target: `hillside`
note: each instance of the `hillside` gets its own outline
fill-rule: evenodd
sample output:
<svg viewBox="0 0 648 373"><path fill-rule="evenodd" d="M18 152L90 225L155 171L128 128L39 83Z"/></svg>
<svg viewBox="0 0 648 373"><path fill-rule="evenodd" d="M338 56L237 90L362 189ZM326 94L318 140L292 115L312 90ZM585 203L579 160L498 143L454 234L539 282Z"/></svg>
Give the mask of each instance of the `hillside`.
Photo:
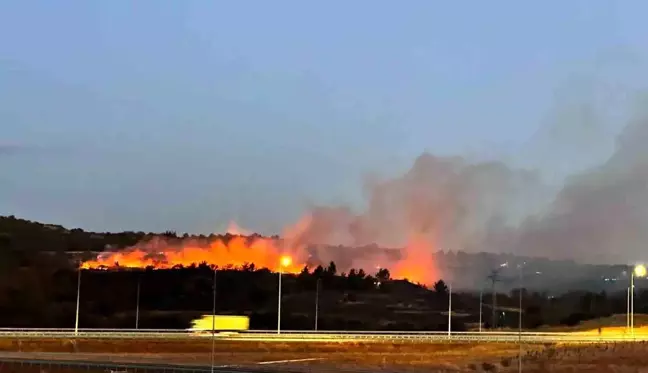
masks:
<svg viewBox="0 0 648 373"><path fill-rule="evenodd" d="M538 291L546 291L554 295L566 291L574 290L614 292L623 290L627 285L628 279L624 271L628 266L604 266L582 265L568 261L553 261L541 258L529 258L503 254L452 252L437 251L431 254L437 272L454 280L453 287L457 289L478 289L487 286L487 278L496 268L499 272L498 291L510 291L518 286L517 264L524 263L525 271L524 283L526 288ZM114 233L102 232L87 232L80 229L70 229L57 225L34 222L9 216L0 218L0 255L10 262L25 263L37 253L72 257L87 260L103 251L116 251L156 239L163 239L172 244L180 246L185 242L208 244L217 240L227 242L236 236L228 234L193 235L187 234L179 235L172 231L156 233L135 232L131 231ZM315 245L307 248L315 264L328 264L328 260L318 263L317 258L333 258L341 271L349 271L352 266L350 258L356 258L358 262L372 262L387 258L389 262L397 262L400 257L400 250L380 248L376 246L354 248L350 247ZM280 240L276 236L268 239ZM248 238L261 237L258 234ZM638 280L639 285L646 280Z"/></svg>
<svg viewBox="0 0 648 373"><path fill-rule="evenodd" d="M116 250L152 237L163 237L182 243L192 236L179 237L173 232L150 234L130 232L118 233L95 233L27 221L10 217L1 217L0 225L0 319L5 327L70 327L74 325L77 292L78 264L73 257L79 253L94 257L93 251ZM316 289L320 280L319 325L321 329L447 330L448 288L442 280L429 288L390 278L389 270L370 273L353 269L342 271L333 263L283 275L282 324L286 329L311 329L314 325ZM166 269L149 269L83 270L80 298L80 326L85 327L135 327L138 283L140 288L140 326L148 328L186 328L192 319L211 312L213 269L208 265L198 263ZM250 314L253 329L272 329L277 326L278 274L265 269L246 264L238 269L219 268L217 272L217 312L221 314ZM524 328L534 328L544 325L575 325L584 320L625 312L625 293L602 292L600 288L595 292L579 291L553 295L530 289L523 291ZM492 313L492 296L486 287L483 296L483 322L487 328L494 322L497 327L517 327L519 291L507 291L498 283L496 314ZM453 329L476 328L479 317L479 292L453 289ZM641 292L637 295L635 308L637 313L648 312L648 293ZM470 262L469 258L484 258L482 254L457 253L454 257ZM232 235L212 236L232 240Z"/></svg>

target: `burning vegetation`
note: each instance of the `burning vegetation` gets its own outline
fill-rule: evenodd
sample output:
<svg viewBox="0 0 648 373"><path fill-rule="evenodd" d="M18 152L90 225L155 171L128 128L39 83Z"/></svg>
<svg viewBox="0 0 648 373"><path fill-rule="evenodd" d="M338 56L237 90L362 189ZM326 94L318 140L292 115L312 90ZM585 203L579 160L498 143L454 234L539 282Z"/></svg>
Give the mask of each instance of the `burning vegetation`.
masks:
<svg viewBox="0 0 648 373"><path fill-rule="evenodd" d="M590 263L632 263L642 259L647 239L648 212L648 158L644 150L648 132L648 121L644 115L633 119L617 137L616 146L610 157L600 166L580 172L566 180L561 189L548 188L540 172L517 168L498 161L473 161L460 157L447 157L424 153L415 160L411 168L401 176L383 180L374 180L367 186L367 208L360 212L344 206L315 206L296 223L283 231L280 239L250 235L206 240L180 239L148 239L117 253L107 253L82 265L86 268L109 267L144 267L165 268L203 263L223 267L240 267L247 263L270 269L298 273L303 267L334 262L344 271L360 267L371 273L376 267L390 268L394 277L430 284L442 277L449 278L449 266L439 266L433 253L444 250L468 252L515 253L519 255L583 261ZM315 246L356 248L360 247L397 248L399 255L396 260L375 249L371 255L359 255L353 250L318 250L314 256L311 249ZM284 254L292 257L292 265L281 268L280 259ZM231 223L231 233L244 233L243 229ZM492 267L500 263L484 263Z"/></svg>
<svg viewBox="0 0 648 373"><path fill-rule="evenodd" d="M399 255L388 255L376 245L355 249L338 246L307 245L295 238L301 235L295 233L284 239L276 237L266 237L255 234L243 236L241 232L250 233L241 229L232 222L228 234L207 238L179 237L172 231L159 236L148 237L135 245L118 251L107 251L100 254L94 259L83 262L80 266L85 269L134 269L141 268L168 269L193 266L202 264L223 269L236 269L265 268L271 271L298 274L306 267L312 269L320 265L325 267L332 262L340 263L340 271L354 271L361 270L371 273L387 267L392 268L393 279L406 279L416 283L431 284L440 278L432 252L425 249L425 240L413 240L402 250L395 250ZM294 229L289 232L299 232Z"/></svg>
<svg viewBox="0 0 648 373"><path fill-rule="evenodd" d="M215 239L199 239L163 238L155 237L134 246L118 252L108 252L100 254L96 259L82 263L82 268L92 269L144 268L151 267L157 269L167 269L180 266L186 267L203 263L220 268L242 268L251 266L290 273L298 273L307 263L297 260L298 256L281 248L281 241L276 239L257 236L237 236L229 234Z"/></svg>

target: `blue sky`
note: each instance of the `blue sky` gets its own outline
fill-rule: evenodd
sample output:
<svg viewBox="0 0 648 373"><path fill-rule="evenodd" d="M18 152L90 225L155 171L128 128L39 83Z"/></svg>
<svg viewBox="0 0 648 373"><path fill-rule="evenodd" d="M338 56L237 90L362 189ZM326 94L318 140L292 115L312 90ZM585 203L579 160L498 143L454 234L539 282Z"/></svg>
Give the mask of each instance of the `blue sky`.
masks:
<svg viewBox="0 0 648 373"><path fill-rule="evenodd" d="M557 91L571 95L593 80L633 85L642 80L648 27L643 19L648 10L644 2L591 0L526 2L352 1L301 2L297 1L102 1L68 1L44 2L17 0L0 2L0 213L95 230L173 230L195 232L222 230L230 219L264 233L276 232L314 203L361 205L363 177L369 172L387 176L403 172L422 151L515 159L557 110Z"/></svg>

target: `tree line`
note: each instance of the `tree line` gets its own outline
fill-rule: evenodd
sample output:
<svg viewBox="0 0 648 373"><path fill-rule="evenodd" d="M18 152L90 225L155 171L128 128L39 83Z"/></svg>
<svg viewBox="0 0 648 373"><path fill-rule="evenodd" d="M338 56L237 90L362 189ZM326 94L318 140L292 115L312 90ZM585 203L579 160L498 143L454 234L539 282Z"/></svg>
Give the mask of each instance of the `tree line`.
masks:
<svg viewBox="0 0 648 373"><path fill-rule="evenodd" d="M214 269L216 273L217 313L250 315L252 327L256 329L272 329L276 327L278 298L278 274L250 263L239 269L215 269L203 263L166 270L145 269L112 271L86 270L81 271L80 312L80 327L135 327L136 309L140 310L138 325L143 328L187 328L191 320L210 313L212 308ZM353 269L341 274L335 263L303 269L299 274L284 274L282 285L282 326L288 329L313 329L316 303L320 305L318 325L321 329L428 330L447 330L448 285L442 279L428 287L392 279L388 268L369 274L361 269ZM102 239L90 233L30 222L12 217L0 217L0 319L3 327L74 327L79 272L66 253L71 248L96 248L85 241L97 241L102 248L107 244L129 246L141 240L140 233L105 234ZM497 307L493 313L491 293L482 294L482 319L485 327L517 327L518 297L523 296L524 327L535 328L544 325L573 325L584 320L626 312L625 292L617 293L573 291L558 295L515 288L512 292L495 294ZM452 292L453 330L475 328L479 320L480 298L477 292ZM648 313L648 293L640 290L635 299L635 313ZM169 236L178 236L173 232L165 232Z"/></svg>

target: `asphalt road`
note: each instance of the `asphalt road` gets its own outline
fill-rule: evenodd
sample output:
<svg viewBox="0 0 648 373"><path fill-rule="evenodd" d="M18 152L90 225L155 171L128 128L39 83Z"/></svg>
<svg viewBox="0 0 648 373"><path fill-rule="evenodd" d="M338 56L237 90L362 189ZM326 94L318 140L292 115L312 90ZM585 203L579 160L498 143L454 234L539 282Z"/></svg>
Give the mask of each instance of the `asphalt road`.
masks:
<svg viewBox="0 0 648 373"><path fill-rule="evenodd" d="M26 358L21 356L30 354L16 353L0 353L0 366L13 367L24 366L77 368L80 370L97 370L116 373L121 372L193 372L197 373L202 372L234 373L257 373L262 369L239 368L232 366L215 366L212 371L212 367L207 365L187 365L167 363L131 363L104 361L76 359L65 359L63 354L57 358ZM272 372L271 370L263 369L263 372Z"/></svg>

